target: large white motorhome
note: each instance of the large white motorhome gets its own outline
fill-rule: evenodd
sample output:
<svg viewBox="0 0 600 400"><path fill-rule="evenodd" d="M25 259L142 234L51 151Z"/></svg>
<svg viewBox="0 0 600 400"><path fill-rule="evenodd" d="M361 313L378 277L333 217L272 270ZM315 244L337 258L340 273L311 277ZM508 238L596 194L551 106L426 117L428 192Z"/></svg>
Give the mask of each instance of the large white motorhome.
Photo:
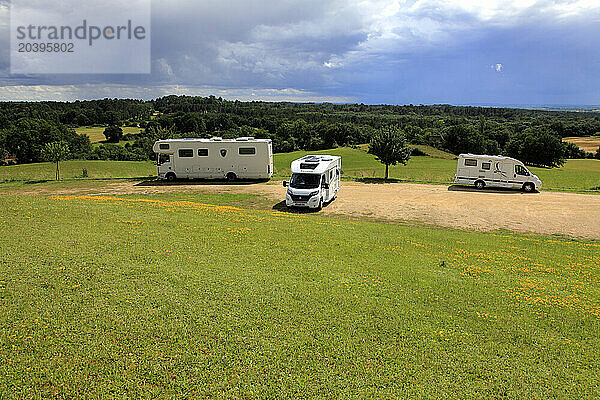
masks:
<svg viewBox="0 0 600 400"><path fill-rule="evenodd" d="M542 183L540 179L528 170L522 162L513 158L501 156L478 155L472 154L460 154L458 158L457 169L454 183L464 185L473 185L478 189L482 189L488 186L492 187L515 188L519 188L526 192L533 192L541 189Z"/></svg>
<svg viewBox="0 0 600 400"><path fill-rule="evenodd" d="M324 203L328 203L335 199L340 189L341 181L341 157L326 155L309 155L292 162L291 167L292 174L289 182L284 181L283 186L288 188L286 192L286 205L289 207L305 207L317 209L321 209Z"/></svg>
<svg viewBox="0 0 600 400"><path fill-rule="evenodd" d="M158 178L172 181L179 178L190 178L194 179L215 178L232 180L241 179L271 179L273 172L273 155L271 139L255 139L251 137L242 137L235 139L224 139L220 138L204 139L180 139L158 140L153 147L153 151L157 154Z"/></svg>

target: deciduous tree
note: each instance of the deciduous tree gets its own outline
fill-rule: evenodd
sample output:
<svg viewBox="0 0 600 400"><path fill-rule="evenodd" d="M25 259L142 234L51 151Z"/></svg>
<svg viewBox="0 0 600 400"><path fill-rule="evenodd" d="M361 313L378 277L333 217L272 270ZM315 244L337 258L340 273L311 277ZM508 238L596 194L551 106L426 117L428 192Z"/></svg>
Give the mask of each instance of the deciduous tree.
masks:
<svg viewBox="0 0 600 400"><path fill-rule="evenodd" d="M123 131L121 127L115 126L113 125L106 128L103 133L106 138L107 141L112 143L116 143L120 141L122 139L123 135Z"/></svg>
<svg viewBox="0 0 600 400"><path fill-rule="evenodd" d="M385 179L387 180L389 176L389 166L398 164L399 163L405 165L410 158L411 150L406 144L406 140L404 135L398 127L390 126L382 128L376 132L371 141L369 147L369 153L375 155L380 162L385 165Z"/></svg>
<svg viewBox="0 0 600 400"><path fill-rule="evenodd" d="M47 161L56 163L56 174L55 178L57 181L60 180L60 173L59 162L67 158L69 154L69 149L66 143L61 141L46 143L42 150L42 154L43 158Z"/></svg>

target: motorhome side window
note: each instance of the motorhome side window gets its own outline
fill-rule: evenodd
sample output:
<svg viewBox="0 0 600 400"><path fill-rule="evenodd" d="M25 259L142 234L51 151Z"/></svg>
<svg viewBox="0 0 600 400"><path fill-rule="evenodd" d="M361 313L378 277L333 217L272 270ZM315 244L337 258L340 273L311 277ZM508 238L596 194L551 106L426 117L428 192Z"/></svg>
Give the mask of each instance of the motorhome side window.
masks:
<svg viewBox="0 0 600 400"><path fill-rule="evenodd" d="M209 153L208 149L198 149L198 156L201 157L206 157L210 154Z"/></svg>
<svg viewBox="0 0 600 400"><path fill-rule="evenodd" d="M244 148L245 147L240 147L238 150L239 155L255 155L256 153L256 148L252 147L248 147Z"/></svg>
<svg viewBox="0 0 600 400"><path fill-rule="evenodd" d="M178 153L180 158L188 158L193 157L193 149L179 149L179 151Z"/></svg>
<svg viewBox="0 0 600 400"><path fill-rule="evenodd" d="M477 166L477 160L475 159L465 159L464 163L466 167L467 166L471 166L469 167Z"/></svg>
<svg viewBox="0 0 600 400"><path fill-rule="evenodd" d="M482 169L485 170L490 170L491 168L491 163L487 162L483 162L481 166Z"/></svg>
<svg viewBox="0 0 600 400"><path fill-rule="evenodd" d="M515 165L515 171L517 175L529 176L529 171L528 173L527 169L520 165Z"/></svg>
<svg viewBox="0 0 600 400"><path fill-rule="evenodd" d="M168 150L170 147L168 143L161 143L163 144L159 144L159 149L164 150Z"/></svg>

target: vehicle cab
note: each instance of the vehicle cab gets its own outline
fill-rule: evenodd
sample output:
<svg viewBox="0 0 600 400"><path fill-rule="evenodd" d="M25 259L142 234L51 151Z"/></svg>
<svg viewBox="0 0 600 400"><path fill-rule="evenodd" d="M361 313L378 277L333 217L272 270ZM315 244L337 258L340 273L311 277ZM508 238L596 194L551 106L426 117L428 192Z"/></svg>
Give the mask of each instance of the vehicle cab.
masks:
<svg viewBox="0 0 600 400"><path fill-rule="evenodd" d="M157 174L159 179L165 179L169 173L173 174L175 169L174 162L174 152L171 148L169 143L160 143L158 142L153 146L157 156Z"/></svg>
<svg viewBox="0 0 600 400"><path fill-rule="evenodd" d="M542 187L542 183L538 176L532 173L532 172L520 162L515 164L514 169L514 173L513 177L514 179L514 183L513 187L517 188L524 187L523 185L532 184L534 185L534 190L539 191Z"/></svg>

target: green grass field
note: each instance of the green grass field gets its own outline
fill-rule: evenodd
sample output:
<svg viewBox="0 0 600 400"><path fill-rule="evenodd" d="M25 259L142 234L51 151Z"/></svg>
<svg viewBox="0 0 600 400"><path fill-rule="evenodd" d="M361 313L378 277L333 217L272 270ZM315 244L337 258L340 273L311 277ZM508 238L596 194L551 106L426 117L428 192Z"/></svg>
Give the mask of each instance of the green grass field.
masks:
<svg viewBox="0 0 600 400"><path fill-rule="evenodd" d="M346 220L314 214L293 214L237 208L252 200L249 196L204 194L107 197L57 197L0 195L0 228L5 234L0 251L0 397L111 398L314 398L600 398L600 243L500 233L484 233Z"/></svg>
<svg viewBox="0 0 600 400"><path fill-rule="evenodd" d="M369 180L384 178L384 166L363 149L339 148L311 152L297 152L276 154L274 158L275 179L283 179L290 176L290 162L307 154L330 154L342 156L344 178ZM545 189L566 190L600 190L600 160L568 160L563 167L550 169L532 168L530 169L542 179ZM406 166L400 165L390 167L390 178L403 181L450 184L453 180L456 169L456 161L448 158L448 153L440 152L436 157L420 156L412 157ZM83 168L87 168L89 178L126 178L156 176L156 166L151 162L68 161L61 163L62 177L68 179L81 177ZM46 163L0 167L0 181L29 181L54 179L54 165ZM424 151L432 151L425 146Z"/></svg>
<svg viewBox="0 0 600 400"><path fill-rule="evenodd" d="M581 160L576 159L572 160L567 160L563 167L550 169L542 168L529 168L543 181L545 188L556 189L585 189L600 190L600 160L586 159Z"/></svg>
<svg viewBox="0 0 600 400"><path fill-rule="evenodd" d="M83 134L87 135L92 143L97 143L103 141L106 139L103 133L106 127L80 127L75 128L76 134ZM121 127L123 131L123 134L137 134L140 132L140 128L134 127Z"/></svg>

